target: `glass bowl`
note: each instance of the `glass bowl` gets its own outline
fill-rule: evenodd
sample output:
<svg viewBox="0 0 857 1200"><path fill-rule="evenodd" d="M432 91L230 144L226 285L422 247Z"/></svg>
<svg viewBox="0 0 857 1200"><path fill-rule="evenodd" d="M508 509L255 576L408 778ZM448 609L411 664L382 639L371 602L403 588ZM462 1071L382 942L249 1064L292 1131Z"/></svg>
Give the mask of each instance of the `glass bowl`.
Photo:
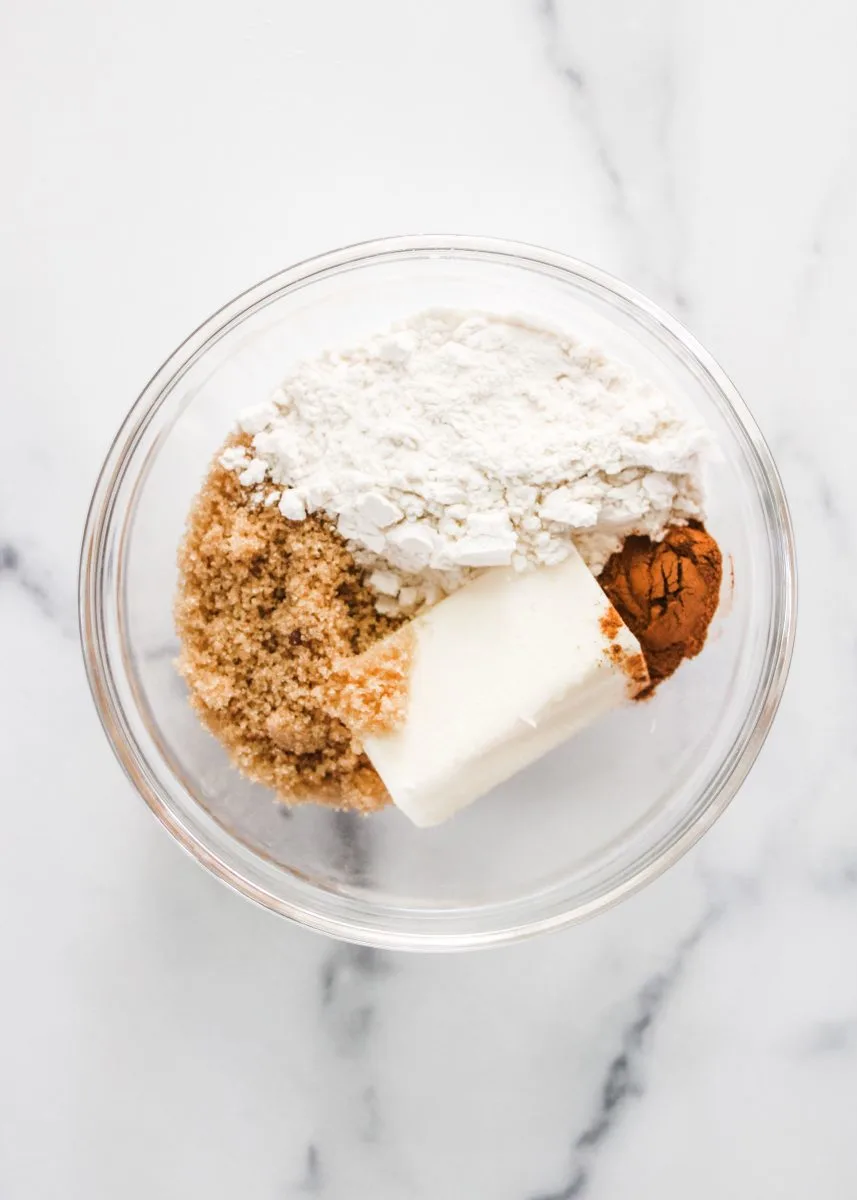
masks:
<svg viewBox="0 0 857 1200"><path fill-rule="evenodd" d="M455 950L505 942L570 924L616 903L675 862L721 814L749 770L771 725L786 678L795 626L795 571L791 525L783 490L769 451L739 394L715 362L674 319L606 273L548 250L486 238L419 236L389 239L339 250L285 270L235 298L190 335L150 380L114 440L95 489L84 537L80 582L82 640L91 689L105 730L124 769L153 812L185 849L229 885L266 907L326 934L383 948ZM721 605L704 652L665 683L651 700L616 711L439 828L419 831L394 809L366 818L310 805L289 809L232 769L222 748L197 722L173 663L178 649L172 618L177 548L191 501L238 410L265 398L296 361L331 346L349 346L398 319L433 306L525 314L590 339L700 415L715 434L721 455L710 471L708 527L721 544L726 567Z"/></svg>

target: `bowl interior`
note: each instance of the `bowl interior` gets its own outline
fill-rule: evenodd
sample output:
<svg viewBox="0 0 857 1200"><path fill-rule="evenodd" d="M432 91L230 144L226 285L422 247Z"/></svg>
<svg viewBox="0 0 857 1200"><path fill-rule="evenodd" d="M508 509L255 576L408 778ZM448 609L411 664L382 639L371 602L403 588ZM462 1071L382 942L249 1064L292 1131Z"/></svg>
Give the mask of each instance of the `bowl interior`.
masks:
<svg viewBox="0 0 857 1200"><path fill-rule="evenodd" d="M594 279L545 262L486 254L424 251L368 257L273 282L212 321L189 349L178 352L149 388L147 416L126 449L109 521L103 569L109 667L117 706L147 790L200 857L272 906L364 940L444 932L477 936L587 909L647 871L715 808L721 787L750 747L782 650L784 547L780 513L757 447L709 369L658 315ZM176 583L176 551L190 505L214 452L242 408L263 399L296 361L329 346L346 346L408 314L436 306L522 314L591 340L701 416L713 431L720 453L709 474L709 527L723 549L726 566L721 604L704 653L664 685L653 699L615 712L436 830L418 830L394 809L366 819L311 806L286 809L269 792L244 780L193 715L173 664L178 649L171 612Z"/></svg>

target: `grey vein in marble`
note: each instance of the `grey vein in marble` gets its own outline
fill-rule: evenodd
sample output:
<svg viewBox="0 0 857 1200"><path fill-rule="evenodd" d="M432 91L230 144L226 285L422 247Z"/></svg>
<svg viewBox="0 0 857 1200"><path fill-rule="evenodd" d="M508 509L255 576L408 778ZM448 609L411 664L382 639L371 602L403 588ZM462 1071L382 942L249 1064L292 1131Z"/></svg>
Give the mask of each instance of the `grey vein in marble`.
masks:
<svg viewBox="0 0 857 1200"><path fill-rule="evenodd" d="M650 40L643 45L641 31L593 8L580 16L590 22L596 13L603 21L603 43L624 53L599 54L586 65L590 51L575 43L572 51L561 29L561 11L568 9L574 18L580 9L561 0L538 0L536 11L544 30L548 60L569 91L572 109L586 134L628 247L627 273L642 277L642 282L670 307L685 314L690 306L686 290L680 283L683 231L671 137L677 102L676 60L670 40L673 12L669 0L660 5L667 20L652 23L647 13L645 35ZM647 72L651 86L647 89L648 103L639 109L623 101L626 84L624 55L630 51L632 64Z"/></svg>
<svg viewBox="0 0 857 1200"><path fill-rule="evenodd" d="M333 817L333 829L339 866L344 876L358 884L363 884L368 881L371 870L371 830L364 818L354 813L336 811Z"/></svg>
<svg viewBox="0 0 857 1200"><path fill-rule="evenodd" d="M69 621L44 581L32 570L22 553L15 544L8 540L0 542L0 584L7 582L18 588L29 599L40 614L55 624L65 636L73 636L73 623Z"/></svg>
<svg viewBox="0 0 857 1200"><path fill-rule="evenodd" d="M634 1007L634 1016L622 1033L618 1050L607 1065L597 1102L589 1122L574 1139L572 1160L567 1182L557 1191L537 1193L531 1200L572 1200L583 1195L588 1187L595 1155L612 1131L630 1099L640 1097L645 1093L641 1075L641 1062L645 1055L649 1036L694 951L723 910L719 908L709 908L694 928L680 943L666 968L649 979L638 992Z"/></svg>
<svg viewBox="0 0 857 1200"><path fill-rule="evenodd" d="M850 225L857 200L857 134L848 146L842 161L835 171L823 195L812 224L806 263L795 279L797 312L801 316L810 315L816 302L819 284L839 238Z"/></svg>
<svg viewBox="0 0 857 1200"><path fill-rule="evenodd" d="M364 946L343 944L333 947L322 963L319 974L320 1023L333 1051L332 1070L335 1078L328 1082L339 1098L347 1115L348 1132L339 1127L337 1136L373 1148L380 1142L384 1123L376 1076L377 1066L372 1050L373 1035L377 1026L379 984L395 969L392 956ZM297 1191L307 1194L320 1194L324 1190L323 1145L316 1139L307 1146L305 1176Z"/></svg>
<svg viewBox="0 0 857 1200"><path fill-rule="evenodd" d="M600 126L592 110L592 103L585 76L581 68L567 60L559 49L559 19L556 0L538 0L538 10L546 26L548 57L555 70L583 103L583 112L588 130L592 138L600 166L611 187L615 208L626 222L631 219L621 172L614 160Z"/></svg>
<svg viewBox="0 0 857 1200"><path fill-rule="evenodd" d="M817 502L825 519L834 526L842 545L852 551L854 541L852 523L837 499L836 489L811 446L805 433L799 434L787 429L782 429L768 439L783 476L792 476L796 470L801 473L810 493ZM789 481L794 490L794 481L791 477Z"/></svg>
<svg viewBox="0 0 857 1200"><path fill-rule="evenodd" d="M334 948L322 964L320 975L320 999L325 1021L339 1051L348 1056L358 1056L364 1049L373 1028L376 1015L373 982L388 975L392 969L391 959L380 952L368 947L352 945L344 945Z"/></svg>
<svg viewBox="0 0 857 1200"><path fill-rule="evenodd" d="M377 1087L373 1084L369 1084L364 1089L360 1098L360 1117L358 1127L358 1134L359 1140L367 1144L374 1144L379 1141L382 1125L378 1091Z"/></svg>
<svg viewBox="0 0 857 1200"><path fill-rule="evenodd" d="M162 642L142 651L140 656L143 661L149 663L155 663L167 660L173 660L177 658L179 653L180 648L177 639L173 638L172 639Z"/></svg>
<svg viewBox="0 0 857 1200"><path fill-rule="evenodd" d="M293 1190L300 1194L316 1196L322 1193L324 1183L318 1147L315 1142L310 1142L306 1148L305 1172L303 1177Z"/></svg>
<svg viewBox="0 0 857 1200"><path fill-rule="evenodd" d="M802 1041L798 1048L799 1054L806 1056L824 1056L842 1053L857 1046L857 1017L849 1021L830 1021L819 1024L806 1039Z"/></svg>

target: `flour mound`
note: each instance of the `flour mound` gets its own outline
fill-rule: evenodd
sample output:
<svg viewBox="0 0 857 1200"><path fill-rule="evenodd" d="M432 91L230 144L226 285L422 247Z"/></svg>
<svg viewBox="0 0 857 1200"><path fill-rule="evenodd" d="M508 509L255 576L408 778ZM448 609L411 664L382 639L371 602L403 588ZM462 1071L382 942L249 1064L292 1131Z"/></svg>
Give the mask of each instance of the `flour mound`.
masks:
<svg viewBox="0 0 857 1200"><path fill-rule="evenodd" d="M512 564L519 569L561 561L574 543L595 574L631 532L661 539L666 528L704 517L701 475L710 435L663 394L599 352L563 334L509 318L444 310L424 312L349 350L327 353L299 365L269 400L241 414L238 429L252 437L252 454L229 451L223 462L262 503L277 504L286 521L321 512L334 519L377 594L379 610L392 612L432 602L484 567Z"/></svg>

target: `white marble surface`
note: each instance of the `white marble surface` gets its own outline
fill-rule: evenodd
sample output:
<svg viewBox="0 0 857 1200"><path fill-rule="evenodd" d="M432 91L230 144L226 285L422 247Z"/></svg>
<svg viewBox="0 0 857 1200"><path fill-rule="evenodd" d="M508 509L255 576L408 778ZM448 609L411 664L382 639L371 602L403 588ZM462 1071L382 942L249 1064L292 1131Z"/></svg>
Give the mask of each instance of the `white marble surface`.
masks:
<svg viewBox="0 0 857 1200"><path fill-rule="evenodd" d="M857 824L854 737L857 697L855 465L857 210L857 9L851 0L431 0L169 0L113 5L104 0L5 0L0 13L2 432L0 436L0 790L6 822L0 844L0 1197L4 1200L243 1196L255 1200L572 1200L684 1200L852 1200L857 1193ZM193 325L245 285L304 255L370 236L424 230L496 233L561 248L621 274L681 315L738 382L775 449L793 505L802 574L801 627L790 687L769 744L732 808L694 853L646 891L590 925L506 950L455 958L397 957L333 945L252 908L186 860L131 793L100 732L84 682L76 637L75 582L78 541L92 480L117 423L151 371Z"/></svg>

